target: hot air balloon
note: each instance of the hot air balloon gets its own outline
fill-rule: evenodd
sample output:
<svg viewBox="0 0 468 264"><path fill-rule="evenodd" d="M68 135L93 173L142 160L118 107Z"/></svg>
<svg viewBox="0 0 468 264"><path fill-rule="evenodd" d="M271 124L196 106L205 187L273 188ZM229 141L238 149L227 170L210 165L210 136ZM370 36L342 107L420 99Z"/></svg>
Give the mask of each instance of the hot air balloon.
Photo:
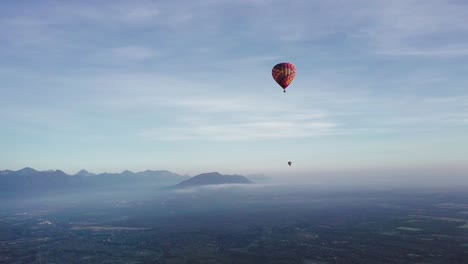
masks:
<svg viewBox="0 0 468 264"><path fill-rule="evenodd" d="M284 62L283 63L279 63L273 67L272 72L273 79L283 88L285 94L286 91L287 86L288 87L295 77L296 73L296 69L294 65L290 63Z"/></svg>
<svg viewBox="0 0 468 264"><path fill-rule="evenodd" d="M288 165L291 166L292 164L292 162L290 161L288 161Z"/></svg>

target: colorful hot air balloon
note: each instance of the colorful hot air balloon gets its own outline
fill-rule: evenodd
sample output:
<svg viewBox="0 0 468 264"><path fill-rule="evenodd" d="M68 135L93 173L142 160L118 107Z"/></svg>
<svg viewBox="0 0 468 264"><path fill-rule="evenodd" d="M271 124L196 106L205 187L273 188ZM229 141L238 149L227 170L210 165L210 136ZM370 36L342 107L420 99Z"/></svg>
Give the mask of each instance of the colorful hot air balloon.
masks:
<svg viewBox="0 0 468 264"><path fill-rule="evenodd" d="M283 88L285 94L286 91L287 86L288 87L295 77L296 73L296 69L294 65L290 63L285 62L277 64L273 67L272 72L273 79Z"/></svg>

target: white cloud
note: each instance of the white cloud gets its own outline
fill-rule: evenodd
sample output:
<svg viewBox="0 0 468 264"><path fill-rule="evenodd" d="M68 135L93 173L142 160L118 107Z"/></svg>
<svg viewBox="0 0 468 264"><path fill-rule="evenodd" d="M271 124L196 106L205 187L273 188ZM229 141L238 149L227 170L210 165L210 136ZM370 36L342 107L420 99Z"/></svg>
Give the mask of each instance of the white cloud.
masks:
<svg viewBox="0 0 468 264"><path fill-rule="evenodd" d="M286 138L304 138L316 136L320 136L333 134L336 124L323 122L307 122L303 123L295 122L253 122L251 123L219 123L215 125L204 123L206 124L188 125L174 128L162 129L158 128L149 130L143 130L140 135L147 139L158 140L206 140L225 141L262 140Z"/></svg>
<svg viewBox="0 0 468 264"><path fill-rule="evenodd" d="M256 104L246 104L247 99L252 100L252 98L213 98L207 99L188 98L179 100L166 100L165 105L177 108L174 112L181 112L173 118L173 124L168 127L146 128L139 134L145 138L156 140L189 140L193 139L208 140L259 140L279 138L299 138L332 134L338 125L328 119L328 117L324 112L297 105L291 107L273 102L264 103L260 106Z"/></svg>

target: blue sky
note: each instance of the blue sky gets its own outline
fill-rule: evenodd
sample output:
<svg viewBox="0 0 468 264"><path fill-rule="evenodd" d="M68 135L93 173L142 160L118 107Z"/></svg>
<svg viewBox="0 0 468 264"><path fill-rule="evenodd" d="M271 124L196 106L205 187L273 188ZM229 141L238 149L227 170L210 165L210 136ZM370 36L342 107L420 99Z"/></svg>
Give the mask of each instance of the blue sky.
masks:
<svg viewBox="0 0 468 264"><path fill-rule="evenodd" d="M202 172L286 174L291 173L311 173L322 170L340 170L404 168L455 168L467 171L468 139L468 1L419 1L293 1L256 0L222 1L3 1L0 10L0 147L0 169L18 169L28 166L40 169L61 169L72 174L82 168L95 172L131 170L162 169L191 174ZM297 68L297 76L284 95L271 76L271 67L282 61L293 62ZM285 167L288 160L293 160L293 168Z"/></svg>

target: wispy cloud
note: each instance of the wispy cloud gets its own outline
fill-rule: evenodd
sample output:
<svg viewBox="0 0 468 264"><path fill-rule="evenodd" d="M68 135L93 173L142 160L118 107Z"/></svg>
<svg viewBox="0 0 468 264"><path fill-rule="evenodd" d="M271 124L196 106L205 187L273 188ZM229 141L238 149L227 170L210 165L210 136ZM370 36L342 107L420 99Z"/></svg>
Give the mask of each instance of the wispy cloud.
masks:
<svg viewBox="0 0 468 264"><path fill-rule="evenodd" d="M145 138L156 140L198 140L233 141L244 140L242 141L295 138L304 138L316 136L320 136L332 134L336 125L332 123L318 122L309 122L304 123L284 122L266 122L244 123L223 123L216 125L212 125L205 123L195 125L193 124L175 128L161 129L143 130L140 135Z"/></svg>
<svg viewBox="0 0 468 264"><path fill-rule="evenodd" d="M374 2L374 8L368 13L369 23L355 31L359 35L369 40L371 45L375 48L376 53L389 55L432 56L466 56L468 48L467 41L468 27L466 15L468 11L468 5L460 1L444 1L430 0L428 1L417 0L413 1Z"/></svg>
<svg viewBox="0 0 468 264"><path fill-rule="evenodd" d="M110 62L115 63L123 63L129 61L142 61L156 58L160 56L160 53L153 49L148 47L142 46L131 45L127 46L119 47L107 49L100 53L96 55L95 59L98 61L108 63Z"/></svg>
<svg viewBox="0 0 468 264"><path fill-rule="evenodd" d="M225 46L238 47L245 43L268 45L289 49L286 43L295 44L306 43L326 47L332 42L346 41L355 47L361 47L360 52L370 51L374 54L408 56L442 56L447 57L467 55L468 25L466 15L468 6L460 1L415 0L411 1L398 0L389 2L362 0L350 2L342 1L308 1L298 0L291 4L285 5L280 1L214 1L192 2L183 1L165 2L141 1L137 2L123 1L92 3L81 2L65 3L52 1L50 9L38 4L27 7L36 12L12 15L5 14L0 31L5 39L9 39L10 43L42 43L47 40L49 45L56 45L53 40L71 45L74 39L73 34L82 34L86 37L99 34L109 36L114 32L151 30L161 42L180 45L179 42L203 43L212 49ZM203 50L203 47L195 46L193 50ZM74 32L65 30L74 27Z"/></svg>
<svg viewBox="0 0 468 264"><path fill-rule="evenodd" d="M78 21L88 23L92 22L95 25L103 26L102 25L120 24L125 23L138 25L138 24L155 22L157 20L162 16L161 11L157 4L149 1L140 1L137 3L131 3L127 1L114 1L111 3L104 2L94 3L88 3L80 1L80 2L69 3L65 4L57 1L51 8L45 9L38 8L38 10L55 14L56 16L47 19L62 23L73 23Z"/></svg>
<svg viewBox="0 0 468 264"><path fill-rule="evenodd" d="M428 48L404 47L394 49L390 48L377 51L376 50L376 54L386 55L407 56L432 57L453 57L455 58L461 56L468 56L468 47L463 46L459 47L443 46L442 47Z"/></svg>
<svg viewBox="0 0 468 264"><path fill-rule="evenodd" d="M201 99L193 98L179 101L175 100L167 104L177 108L176 112L180 112L179 115L174 116L173 125L166 128L145 128L139 134L145 138L160 140L258 140L280 138L301 138L324 135L334 133L337 125L323 112L305 107L289 107L271 103L264 104L260 107L256 104L245 104L247 98L229 99Z"/></svg>

